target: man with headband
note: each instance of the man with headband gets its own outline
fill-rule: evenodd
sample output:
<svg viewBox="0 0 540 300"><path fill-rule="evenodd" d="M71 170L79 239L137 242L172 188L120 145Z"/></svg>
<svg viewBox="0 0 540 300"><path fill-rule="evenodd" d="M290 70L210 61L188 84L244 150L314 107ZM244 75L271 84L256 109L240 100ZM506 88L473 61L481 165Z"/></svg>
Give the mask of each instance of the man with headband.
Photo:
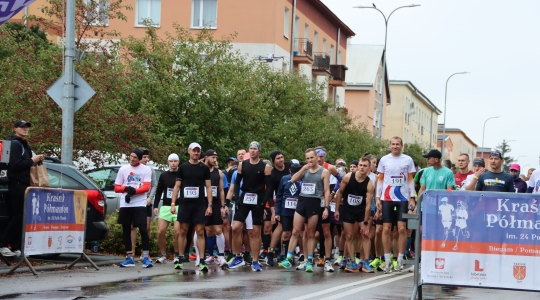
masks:
<svg viewBox="0 0 540 300"><path fill-rule="evenodd" d="M501 153L497 150L490 152L489 162L491 169L478 176L475 190L478 191L509 192L515 193L514 180L511 174L502 172L502 167L504 160Z"/></svg>
<svg viewBox="0 0 540 300"><path fill-rule="evenodd" d="M133 257L131 235L131 225L138 227L142 242L143 253L142 268L154 267L149 258L149 237L146 225L146 204L147 194L150 189L151 175L151 169L145 165L140 163L143 158L143 151L137 147L131 151L129 158L129 164L121 167L116 178L115 183L114 191L121 194L120 210L118 216L118 223L122 225L123 233L123 239L126 251L127 257L125 261L120 263L120 267L134 267L135 263Z"/></svg>
<svg viewBox="0 0 540 300"><path fill-rule="evenodd" d="M336 224L331 222L332 217L330 216L325 219L321 218L325 208L324 199L321 199L318 229L320 236L320 255L316 266L324 266L325 271L330 272L334 271L331 261L330 263L331 258L333 239L331 233L331 224ZM317 158L317 163L325 169L329 171L331 175L330 178L331 200L336 195L341 183L342 177L335 166L326 162L325 159L327 155L326 149L322 146L317 146L315 150ZM333 206L333 210L335 210L335 206ZM331 210L328 214L332 214Z"/></svg>
<svg viewBox="0 0 540 300"><path fill-rule="evenodd" d="M466 191L474 191L476 186L477 181L480 175L484 173L486 171L485 166L485 162L483 158L475 158L473 161L473 174L467 176L465 180L462 183L462 185Z"/></svg>
<svg viewBox="0 0 540 300"><path fill-rule="evenodd" d="M271 211L274 216L274 207L272 190L270 188L266 189L264 188L271 186L271 175L272 167L263 162L260 158L260 152L261 148L258 142L254 141L250 143L249 150L250 159L242 161L238 167L236 181L231 184L230 190L234 190L235 195L240 195L240 188L243 192L236 203L235 212L232 226L233 238L233 250L236 256L229 266L229 268L236 268L246 265L241 253L242 235L242 227L249 213L252 212L253 229L249 231L250 242L253 256L252 271L263 271L258 262L259 251L261 243L261 227L263 223L264 207L265 203L269 203ZM242 181L242 187L239 186Z"/></svg>

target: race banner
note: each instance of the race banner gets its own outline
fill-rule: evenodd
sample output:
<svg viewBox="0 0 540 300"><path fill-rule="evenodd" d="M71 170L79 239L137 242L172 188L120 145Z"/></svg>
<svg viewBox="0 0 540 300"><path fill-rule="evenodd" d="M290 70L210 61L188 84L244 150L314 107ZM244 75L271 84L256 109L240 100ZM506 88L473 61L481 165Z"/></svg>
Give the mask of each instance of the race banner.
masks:
<svg viewBox="0 0 540 300"><path fill-rule="evenodd" d="M422 195L422 224L421 275L422 283L429 284L487 287L526 290L540 290L540 195L514 193L438 191L432 190Z"/></svg>
<svg viewBox="0 0 540 300"><path fill-rule="evenodd" d="M84 250L84 238L86 217L87 201L87 194L83 191L42 188L28 188L26 192L25 201L26 201L25 224L24 253L28 255L35 255L51 253L82 253Z"/></svg>
<svg viewBox="0 0 540 300"><path fill-rule="evenodd" d="M0 0L0 25L6 22L7 21L20 11L35 1L36 0Z"/></svg>

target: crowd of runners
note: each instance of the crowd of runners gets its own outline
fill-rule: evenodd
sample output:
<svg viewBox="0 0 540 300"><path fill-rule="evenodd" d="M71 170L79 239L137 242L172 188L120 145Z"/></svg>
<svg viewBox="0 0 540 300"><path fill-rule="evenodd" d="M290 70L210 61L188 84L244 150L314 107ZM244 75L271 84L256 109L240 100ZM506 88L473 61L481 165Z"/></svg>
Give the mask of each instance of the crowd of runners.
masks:
<svg viewBox="0 0 540 300"><path fill-rule="evenodd" d="M218 165L218 153L214 150L203 151L199 143L191 143L188 148L189 160L181 164L178 155L173 153L168 158L169 169L156 178L152 169L146 165L149 153L146 149L133 149L129 159L131 163L120 169L115 184L115 191L122 194L118 222L122 224L127 257L120 267L134 267L134 234L137 227L142 239L142 267L152 267L154 263L164 264L172 262L174 269L183 269L185 264L193 261L200 271L208 271L208 265L217 265L224 270L250 267L254 271L262 271L261 265L310 272L319 267L326 272L333 272L337 269L352 273L382 271L386 273L404 270L404 260L414 257L413 231L407 229L403 213L416 213L416 198L422 191L433 189L449 189L518 192L519 165L513 163L510 174L501 172L502 156L496 151L490 152L490 171L486 170L484 159L473 159L473 170L469 170L470 159L467 154L460 154L458 162L459 171L455 172L444 166L441 153L435 149L424 155L429 168L420 170L410 156L402 153L403 143L401 138L395 137L390 140L389 154L379 158L368 153L347 164L344 158L329 162L326 147L320 146L307 149L303 158L287 158L278 150L271 151L267 160L261 156L261 145L253 140L247 149L238 149L236 157L228 157L226 168L220 169ZM149 257L149 222L154 215L158 219L158 244L162 254L153 261ZM520 192L539 192L540 176L536 170ZM164 238L169 225L174 227L174 241ZM166 243L174 243L174 254L166 252Z"/></svg>

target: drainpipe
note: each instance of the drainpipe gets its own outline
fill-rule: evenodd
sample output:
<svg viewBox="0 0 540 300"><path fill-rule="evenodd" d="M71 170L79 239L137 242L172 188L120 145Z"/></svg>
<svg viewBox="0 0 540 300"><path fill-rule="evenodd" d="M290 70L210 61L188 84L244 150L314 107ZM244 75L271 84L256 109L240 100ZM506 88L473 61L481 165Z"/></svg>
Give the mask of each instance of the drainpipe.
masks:
<svg viewBox="0 0 540 300"><path fill-rule="evenodd" d="M340 36L340 29L338 26L337 37L337 43L335 57L335 62L337 66L339 54ZM337 87L334 87L333 91L334 93L334 106L335 110L337 109L337 105L338 105L336 101L337 95Z"/></svg>
<svg viewBox="0 0 540 300"><path fill-rule="evenodd" d="M293 65L294 47L294 43L295 35L294 37L295 27L296 7L296 0L294 0L293 3L293 7L292 18L291 23L292 21L291 32L291 38L290 57L290 71L294 70L293 69Z"/></svg>
<svg viewBox="0 0 540 300"><path fill-rule="evenodd" d="M25 6L24 11L24 27L27 27L27 23L28 11L28 6Z"/></svg>

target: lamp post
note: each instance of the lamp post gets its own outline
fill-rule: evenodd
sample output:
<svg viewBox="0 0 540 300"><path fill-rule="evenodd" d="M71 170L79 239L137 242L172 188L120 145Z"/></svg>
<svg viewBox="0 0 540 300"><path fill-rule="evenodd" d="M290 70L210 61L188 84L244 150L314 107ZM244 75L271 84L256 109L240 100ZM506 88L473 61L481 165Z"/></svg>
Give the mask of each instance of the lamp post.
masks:
<svg viewBox="0 0 540 300"><path fill-rule="evenodd" d="M442 159L444 159L445 142L446 124L446 112L447 94L447 90L448 82L454 75L463 74L467 74L470 72L458 72L449 76L446 82L445 93L444 112L443 130L442 145L441 149Z"/></svg>
<svg viewBox="0 0 540 300"><path fill-rule="evenodd" d="M483 127L482 143L482 147L481 156L483 160L484 158L483 156L484 152L484 142L485 130L485 126L488 120L496 118L500 118L500 116L494 116L496 117L491 117L485 120Z"/></svg>
<svg viewBox="0 0 540 300"><path fill-rule="evenodd" d="M391 16L396 10L403 8L409 8L421 6L417 4L406 5L408 6L402 6L395 9L389 14L388 18L386 18L385 14L380 10L374 6L356 6L352 8L367 8L374 9L380 12L383 17L385 21L385 41L383 51L383 55L382 74L380 88L381 89L380 96L380 108L379 115L378 140L381 141L382 139L382 123L383 113L384 93L385 87L384 83L386 74L386 53L387 37L387 33L388 23Z"/></svg>

